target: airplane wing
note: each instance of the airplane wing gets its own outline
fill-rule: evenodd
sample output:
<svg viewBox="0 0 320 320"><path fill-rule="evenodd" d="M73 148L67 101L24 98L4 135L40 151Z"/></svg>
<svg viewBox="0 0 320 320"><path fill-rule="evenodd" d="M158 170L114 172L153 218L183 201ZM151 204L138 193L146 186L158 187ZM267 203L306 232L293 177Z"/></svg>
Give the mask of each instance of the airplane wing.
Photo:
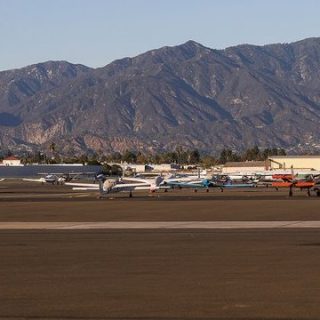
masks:
<svg viewBox="0 0 320 320"><path fill-rule="evenodd" d="M119 191L124 190L122 191L138 189L141 190L149 190L150 188L150 184L146 183L139 183L133 184L131 183L125 184L120 183L113 186L112 189L115 190ZM74 187L73 188L73 190L92 191L98 191L99 189L99 184L85 183L77 183L67 182L69 183L65 183L65 185Z"/></svg>
<svg viewBox="0 0 320 320"><path fill-rule="evenodd" d="M86 187L86 189L95 190L99 190L99 184L87 183L80 183L66 182L65 185L74 187L75 188L84 188L83 191Z"/></svg>
<svg viewBox="0 0 320 320"><path fill-rule="evenodd" d="M97 188L83 187L73 187L72 190L79 191L98 191L98 190Z"/></svg>
<svg viewBox="0 0 320 320"><path fill-rule="evenodd" d="M134 189L139 188L143 188L141 187L148 189L150 189L150 184L148 183L137 183L135 184L130 183L126 184L118 184L114 185L112 189L123 189L132 188Z"/></svg>
<svg viewBox="0 0 320 320"><path fill-rule="evenodd" d="M196 188L207 187L199 182L179 182L169 181L165 183L165 185L170 186L175 186L184 188L185 187Z"/></svg>
<svg viewBox="0 0 320 320"><path fill-rule="evenodd" d="M145 179L135 178L126 177L122 180L129 181L138 182L142 183L149 184L148 180Z"/></svg>
<svg viewBox="0 0 320 320"><path fill-rule="evenodd" d="M31 182L42 182L40 183L46 182L44 178L34 179L24 178L21 180Z"/></svg>
<svg viewBox="0 0 320 320"><path fill-rule="evenodd" d="M240 184L234 183L236 184L231 184L217 185L217 187L224 188L245 188L254 187L257 185L255 184L249 184L251 183L244 184Z"/></svg>
<svg viewBox="0 0 320 320"><path fill-rule="evenodd" d="M95 172L40 172L36 174L41 175L49 175L47 174L54 175L64 175L66 174L70 175L74 175L89 174L87 175L91 174L93 175L97 173Z"/></svg>

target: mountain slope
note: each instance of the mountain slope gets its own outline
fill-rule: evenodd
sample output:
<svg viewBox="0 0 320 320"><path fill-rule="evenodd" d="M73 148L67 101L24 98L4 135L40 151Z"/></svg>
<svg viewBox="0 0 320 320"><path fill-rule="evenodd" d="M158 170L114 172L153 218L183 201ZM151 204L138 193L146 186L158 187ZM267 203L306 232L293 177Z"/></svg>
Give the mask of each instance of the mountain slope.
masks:
<svg viewBox="0 0 320 320"><path fill-rule="evenodd" d="M256 144L262 147L283 147L293 152L315 151L319 148L320 96L320 38L312 38L290 44L279 44L263 46L242 45L221 50L212 50L192 41L175 47L166 47L150 51L136 57L118 60L102 68L92 69L79 65L73 65L66 62L49 62L11 71L0 72L0 142L3 147L22 148L39 146L44 149L52 142L56 143L60 151L66 153L91 150L109 152L115 150L135 149L152 151L165 149L170 150L179 145L215 153L225 147L240 150Z"/></svg>

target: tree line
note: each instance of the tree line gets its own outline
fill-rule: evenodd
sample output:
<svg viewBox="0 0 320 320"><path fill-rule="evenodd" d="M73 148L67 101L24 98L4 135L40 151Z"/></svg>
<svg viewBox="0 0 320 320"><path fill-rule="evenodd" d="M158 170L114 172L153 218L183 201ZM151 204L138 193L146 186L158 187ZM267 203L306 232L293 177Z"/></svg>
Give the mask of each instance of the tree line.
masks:
<svg viewBox="0 0 320 320"><path fill-rule="evenodd" d="M45 163L49 164L68 163L79 163L93 165L97 165L105 163L115 163L124 162L138 164L142 164L151 163L155 164L168 163L174 163L184 165L194 165L199 164L205 167L209 167L226 163L227 162L254 161L263 161L267 159L271 156L280 155L286 155L285 150L280 148L269 148L261 149L257 146L247 149L241 153L226 148L222 150L218 156L213 156L209 154L200 153L197 149L192 150L184 149L181 147L177 147L174 151L168 152L162 152L151 154L128 150L123 153L117 152L111 153L108 155L104 155L93 152L87 154L83 154L79 156L63 157L56 151L54 146L52 146L47 154L40 151L33 153L26 154L22 157L22 161L24 164L35 163ZM13 153L8 152L6 156Z"/></svg>

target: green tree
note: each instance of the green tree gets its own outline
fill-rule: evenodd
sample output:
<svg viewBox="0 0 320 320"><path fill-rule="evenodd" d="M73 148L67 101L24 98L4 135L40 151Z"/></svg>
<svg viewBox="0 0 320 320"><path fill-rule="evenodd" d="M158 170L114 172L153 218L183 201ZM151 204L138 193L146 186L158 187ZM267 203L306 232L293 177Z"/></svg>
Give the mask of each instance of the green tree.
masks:
<svg viewBox="0 0 320 320"><path fill-rule="evenodd" d="M269 159L268 158L270 155L271 154L271 150L268 148L264 149L262 152L262 156L263 160Z"/></svg>
<svg viewBox="0 0 320 320"><path fill-rule="evenodd" d="M137 154L136 161L138 164L144 164L148 162L147 156L143 154L140 152Z"/></svg>
<svg viewBox="0 0 320 320"><path fill-rule="evenodd" d="M122 158L122 156L120 152L115 152L111 153L111 154L107 156L107 160L110 162L120 162Z"/></svg>
<svg viewBox="0 0 320 320"><path fill-rule="evenodd" d="M103 170L101 170L104 175L112 175L112 168L111 166L107 164L103 164L102 169Z"/></svg>
<svg viewBox="0 0 320 320"><path fill-rule="evenodd" d="M9 148L6 153L6 157L14 156L13 155L13 153Z"/></svg>
<svg viewBox="0 0 320 320"><path fill-rule="evenodd" d="M219 161L219 163L224 164L227 162L227 150L225 149L223 149L220 154Z"/></svg>
<svg viewBox="0 0 320 320"><path fill-rule="evenodd" d="M229 149L223 149L220 154L219 161L220 164L225 164L227 162L232 161L232 162L236 161L236 162L241 160L241 157L236 153Z"/></svg>
<svg viewBox="0 0 320 320"><path fill-rule="evenodd" d="M217 160L212 156L208 155L206 155L201 158L201 162L202 166L206 167L204 168L209 168L215 166L217 164Z"/></svg>
<svg viewBox="0 0 320 320"><path fill-rule="evenodd" d="M188 163L191 164L198 164L200 161L200 154L198 150L193 150L189 152L188 157Z"/></svg>
<svg viewBox="0 0 320 320"><path fill-rule="evenodd" d="M286 155L286 151L282 148L280 148L278 152L278 155L285 156Z"/></svg>
<svg viewBox="0 0 320 320"><path fill-rule="evenodd" d="M87 163L89 165L100 165L100 163L96 157L93 157L89 159Z"/></svg>
<svg viewBox="0 0 320 320"><path fill-rule="evenodd" d="M242 155L242 160L245 161L261 160L263 157L263 156L260 151L259 147L257 145L252 148L250 148L245 151L243 157Z"/></svg>
<svg viewBox="0 0 320 320"><path fill-rule="evenodd" d="M112 165L111 168L111 175L118 176L122 176L123 172L122 168L118 165Z"/></svg>
<svg viewBox="0 0 320 320"><path fill-rule="evenodd" d="M136 163L137 159L137 157L135 153L131 151L127 150L122 157L122 161L129 163Z"/></svg>
<svg viewBox="0 0 320 320"><path fill-rule="evenodd" d="M78 161L84 165L88 163L89 159L88 160L88 156L87 154L83 154L81 155L80 155L79 159L80 160Z"/></svg>

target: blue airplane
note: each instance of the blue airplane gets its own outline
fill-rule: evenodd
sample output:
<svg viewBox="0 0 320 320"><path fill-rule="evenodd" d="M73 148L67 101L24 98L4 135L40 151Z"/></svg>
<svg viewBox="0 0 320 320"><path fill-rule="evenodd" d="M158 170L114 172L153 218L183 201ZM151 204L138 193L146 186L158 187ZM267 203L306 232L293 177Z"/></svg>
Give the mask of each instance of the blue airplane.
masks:
<svg viewBox="0 0 320 320"><path fill-rule="evenodd" d="M222 183L216 182L213 187L217 188L221 188L220 189L222 193L225 188L229 189L236 188L252 188L257 186L257 184L255 183L235 183L231 181L233 180L227 180L227 181Z"/></svg>
<svg viewBox="0 0 320 320"><path fill-rule="evenodd" d="M195 191L199 188L205 188L207 191L208 192L210 187L213 187L214 185L212 181L208 179L202 179L204 180L200 180L184 181L163 181L162 184L164 186L175 188L175 187L180 188L193 188L196 190Z"/></svg>
<svg viewBox="0 0 320 320"><path fill-rule="evenodd" d="M206 189L207 192L209 192L209 188L219 188L222 193L225 188L231 189L234 188L247 188L256 187L256 183L235 183L231 180L228 180L224 182L214 181L208 179L204 179L202 180L196 180L188 182L170 181L165 181L164 180L163 185L174 188L176 187L181 188L193 188L196 193L198 189L202 189L200 188Z"/></svg>

